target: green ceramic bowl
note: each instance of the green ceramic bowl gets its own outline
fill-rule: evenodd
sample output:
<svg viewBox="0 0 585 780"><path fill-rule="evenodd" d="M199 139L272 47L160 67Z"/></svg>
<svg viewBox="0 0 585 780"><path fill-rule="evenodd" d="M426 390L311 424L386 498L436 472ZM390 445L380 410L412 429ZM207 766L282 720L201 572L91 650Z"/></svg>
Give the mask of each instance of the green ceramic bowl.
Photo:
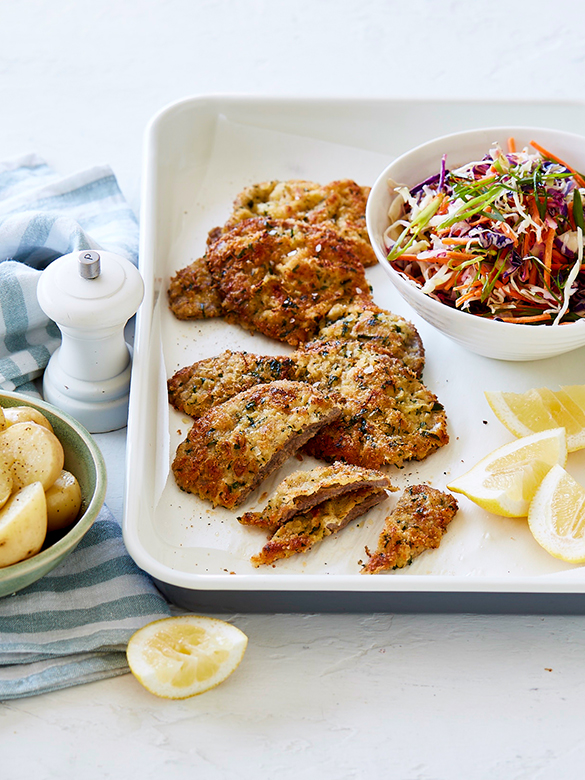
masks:
<svg viewBox="0 0 585 780"><path fill-rule="evenodd" d="M8 392L0 392L0 406L6 407L27 405L37 409L47 417L64 448L65 458L64 468L76 476L81 488L82 498L82 508L78 519L72 527L57 535L49 535L42 550L33 557L12 565L0 568L0 596L11 594L29 585L39 579L58 565L67 555L73 551L94 522L105 500L106 484L106 469L103 457L96 443L86 429L70 416L51 405L23 394Z"/></svg>

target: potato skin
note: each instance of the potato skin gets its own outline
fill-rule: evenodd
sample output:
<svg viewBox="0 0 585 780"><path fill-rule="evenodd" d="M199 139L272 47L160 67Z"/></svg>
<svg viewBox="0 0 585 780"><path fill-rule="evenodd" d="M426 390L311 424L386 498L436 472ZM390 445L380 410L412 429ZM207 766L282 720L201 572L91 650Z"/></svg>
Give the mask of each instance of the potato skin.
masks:
<svg viewBox="0 0 585 780"><path fill-rule="evenodd" d="M75 476L66 470L62 470L56 481L46 492L48 532L64 529L73 524L77 518L82 502L81 488Z"/></svg>
<svg viewBox="0 0 585 780"><path fill-rule="evenodd" d="M24 405L11 407L0 407L0 567L10 566L35 555L43 548L48 532L66 529L77 520L82 506L81 488L75 476L64 469L64 449L46 416L34 407Z"/></svg>
<svg viewBox="0 0 585 780"><path fill-rule="evenodd" d="M44 427L53 432L52 426L48 419L39 411L33 407L25 406L6 407L3 411L6 428L14 424L22 422L34 422Z"/></svg>
<svg viewBox="0 0 585 780"><path fill-rule="evenodd" d="M13 480L10 460L0 456L0 509L5 505L13 491Z"/></svg>
<svg viewBox="0 0 585 780"><path fill-rule="evenodd" d="M8 501L0 511L0 567L8 566L31 557L40 551L46 537L47 525L46 503L44 491L41 482L33 482L12 494Z"/></svg>
<svg viewBox="0 0 585 780"><path fill-rule="evenodd" d="M10 460L13 480L13 488L18 489L39 480L46 491L53 484L59 475L64 464L64 453L62 445L56 436L46 428L34 422L22 422L11 425L0 434L0 453Z"/></svg>

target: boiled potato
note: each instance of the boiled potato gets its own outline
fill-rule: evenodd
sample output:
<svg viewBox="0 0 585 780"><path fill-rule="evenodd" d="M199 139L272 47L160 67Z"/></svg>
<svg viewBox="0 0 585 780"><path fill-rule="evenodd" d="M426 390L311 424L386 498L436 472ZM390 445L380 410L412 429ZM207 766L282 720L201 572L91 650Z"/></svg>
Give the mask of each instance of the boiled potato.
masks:
<svg viewBox="0 0 585 780"><path fill-rule="evenodd" d="M64 464L64 453L62 445L56 436L46 428L34 422L20 422L9 426L6 430L0 433L0 455L5 457L10 463L13 480L13 486L15 490L37 481L41 482L45 490L49 489L59 476Z"/></svg>
<svg viewBox="0 0 585 780"><path fill-rule="evenodd" d="M45 493L41 482L36 481L15 492L0 511L0 567L8 566L31 557L40 551L46 536L47 528L47 515Z"/></svg>
<svg viewBox="0 0 585 780"><path fill-rule="evenodd" d="M13 487L13 479L10 461L0 456L0 508L4 505L12 493Z"/></svg>
<svg viewBox="0 0 585 780"><path fill-rule="evenodd" d="M34 422L45 427L53 433L52 426L48 419L39 411L33 407L25 406L16 406L12 407L7 407L3 409L5 424L4 428L20 422Z"/></svg>
<svg viewBox="0 0 585 780"><path fill-rule="evenodd" d="M75 476L66 470L62 470L56 481L46 492L48 527L49 532L65 528L73 523L77 518L82 502L81 489Z"/></svg>

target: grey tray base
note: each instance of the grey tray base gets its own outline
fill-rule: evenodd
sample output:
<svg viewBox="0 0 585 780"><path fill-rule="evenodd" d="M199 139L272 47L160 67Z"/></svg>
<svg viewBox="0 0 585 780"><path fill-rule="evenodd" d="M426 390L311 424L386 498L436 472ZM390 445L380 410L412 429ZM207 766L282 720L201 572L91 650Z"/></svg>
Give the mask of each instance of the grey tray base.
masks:
<svg viewBox="0 0 585 780"><path fill-rule="evenodd" d="M190 590L154 580L157 586L170 602L191 612L264 614L271 613L445 613L502 614L585 615L585 594L578 593L450 592L374 592L363 593L343 591L292 591Z"/></svg>

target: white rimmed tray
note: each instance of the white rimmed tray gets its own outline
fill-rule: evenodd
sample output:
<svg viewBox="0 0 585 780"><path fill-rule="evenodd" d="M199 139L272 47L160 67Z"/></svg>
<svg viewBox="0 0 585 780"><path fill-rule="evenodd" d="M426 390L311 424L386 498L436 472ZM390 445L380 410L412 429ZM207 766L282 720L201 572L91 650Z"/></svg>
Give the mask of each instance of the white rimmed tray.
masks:
<svg viewBox="0 0 585 780"><path fill-rule="evenodd" d="M358 574L366 545L372 548L395 498L312 550L265 569L253 569L248 559L266 540L261 532L240 526L234 518L246 509L261 506L274 485L295 467L309 468L311 459L292 460L270 478L235 512L213 508L195 497L178 490L168 470L174 451L189 429L190 420L167 407L166 380L178 368L230 348L265 354L286 354L287 347L218 320L179 322L169 312L165 296L170 275L203 253L207 231L226 220L233 198L245 185L266 179L301 178L324 181L348 177L368 185L394 156L430 138L460 129L501 124L548 126L579 132L585 125L585 106L578 104L447 102L297 99L212 96L191 98L168 107L153 119L146 132L141 219L141 267L147 292L137 320L128 434L124 538L130 554L172 600L188 609L291 610L420 610L580 611L585 609L585 569L554 560L533 541L524 520L509 520L489 515L461 496L460 510L439 549L423 554L406 570L372 577ZM488 452L513 438L492 415L482 392L487 389L524 390L534 386L585 383L585 349L550 360L510 364L473 355L452 343L421 320L394 291L380 267L367 271L378 304L412 320L419 328L428 357L423 380L445 405L449 419L451 443L424 461L388 471L397 488L423 481L440 488ZM585 483L585 454L571 454L567 469Z"/></svg>

